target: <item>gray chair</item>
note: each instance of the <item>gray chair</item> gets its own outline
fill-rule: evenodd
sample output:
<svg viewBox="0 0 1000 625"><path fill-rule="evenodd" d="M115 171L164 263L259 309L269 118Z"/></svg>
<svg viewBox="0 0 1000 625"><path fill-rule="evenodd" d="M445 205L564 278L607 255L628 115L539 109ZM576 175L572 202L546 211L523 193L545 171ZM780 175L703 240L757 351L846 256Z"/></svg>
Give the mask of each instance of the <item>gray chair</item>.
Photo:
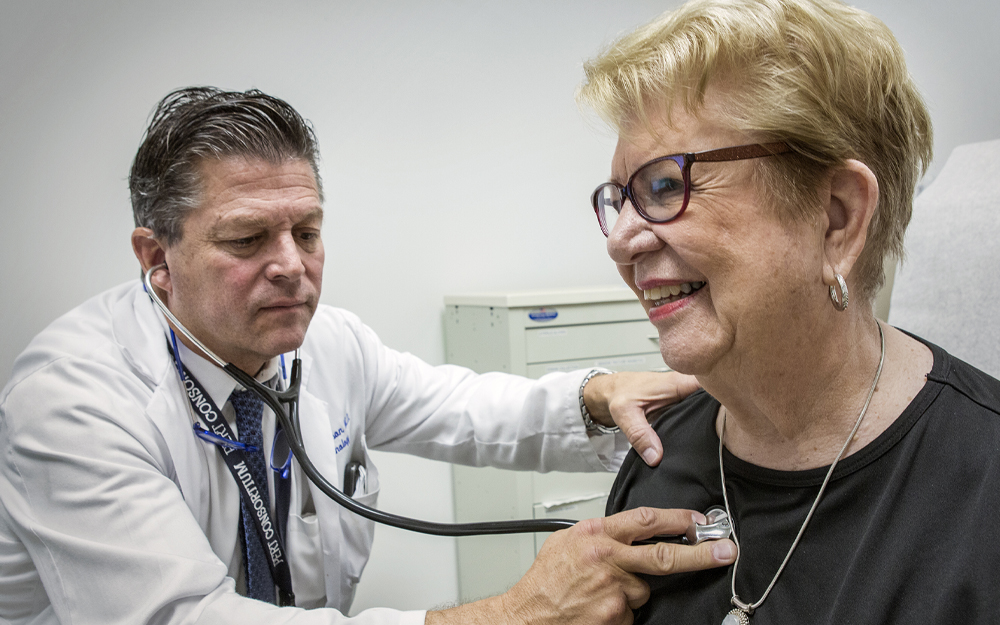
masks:
<svg viewBox="0 0 1000 625"><path fill-rule="evenodd" d="M999 140L960 146L954 150L938 176L915 200L912 220L906 235L906 258L896 275L891 298L888 323L923 337L995 377L1000 378L1000 228L1000 144Z"/></svg>

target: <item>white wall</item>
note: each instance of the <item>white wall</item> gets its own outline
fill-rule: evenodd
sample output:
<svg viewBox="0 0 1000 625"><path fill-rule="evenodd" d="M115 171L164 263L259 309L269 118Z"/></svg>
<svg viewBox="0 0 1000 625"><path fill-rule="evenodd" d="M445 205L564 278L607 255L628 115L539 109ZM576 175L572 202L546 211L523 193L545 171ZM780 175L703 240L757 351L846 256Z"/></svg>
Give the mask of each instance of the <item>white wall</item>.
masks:
<svg viewBox="0 0 1000 625"><path fill-rule="evenodd" d="M0 381L7 379L14 356L50 321L90 295L138 275L127 238L132 228L125 178L153 103L174 87L203 83L238 89L257 87L288 100L315 123L322 147L327 200L325 302L357 311L390 345L438 364L443 360L441 317L444 293L618 283L617 275L604 253L602 237L587 203L590 190L608 174L613 137L584 122L572 99L582 62L614 36L677 3L631 0L460 2L253 2L180 0L172 2L69 2L0 0L0 320ZM989 1L867 0L858 4L884 19L898 34L937 123L937 169L956 144L1000 137L998 95L1000 5ZM453 541L379 528L373 558L357 598L356 609L376 605L417 609L456 600ZM380 454L384 508L429 519L451 519L449 468L437 463Z"/></svg>

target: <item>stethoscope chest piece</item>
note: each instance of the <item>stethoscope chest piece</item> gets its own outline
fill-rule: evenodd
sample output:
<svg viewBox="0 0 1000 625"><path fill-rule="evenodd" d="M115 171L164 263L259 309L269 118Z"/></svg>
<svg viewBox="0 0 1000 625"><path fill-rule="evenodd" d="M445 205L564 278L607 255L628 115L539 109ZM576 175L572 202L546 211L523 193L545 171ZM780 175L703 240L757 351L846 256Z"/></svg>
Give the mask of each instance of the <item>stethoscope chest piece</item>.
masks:
<svg viewBox="0 0 1000 625"><path fill-rule="evenodd" d="M726 510L720 507L713 507L705 512L706 520L705 524L692 523L689 527L685 535L685 539L688 544L696 545L707 540L718 540L728 538L732 535L732 528L730 520Z"/></svg>

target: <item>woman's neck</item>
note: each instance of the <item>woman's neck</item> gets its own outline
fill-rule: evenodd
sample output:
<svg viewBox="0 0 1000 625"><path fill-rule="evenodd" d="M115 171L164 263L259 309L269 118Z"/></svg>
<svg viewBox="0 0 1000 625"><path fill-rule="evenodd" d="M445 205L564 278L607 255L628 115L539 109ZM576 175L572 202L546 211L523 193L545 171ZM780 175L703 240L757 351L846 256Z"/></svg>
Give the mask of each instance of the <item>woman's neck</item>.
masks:
<svg viewBox="0 0 1000 625"><path fill-rule="evenodd" d="M721 435L722 413L726 413L725 446L737 457L760 466L782 470L802 470L831 464L853 428L873 384L881 355L878 325L871 316L859 314L853 318L839 319L824 333L814 331L806 341L784 340L781 344L790 346L784 351L771 345L748 357L744 356L734 365L720 364L708 375L698 377L704 388L723 403L716 429ZM886 352L882 375L864 420L844 456L849 455L873 440L891 424L923 384L923 377L931 368L932 358L927 348L888 326L883 326L886 336Z"/></svg>

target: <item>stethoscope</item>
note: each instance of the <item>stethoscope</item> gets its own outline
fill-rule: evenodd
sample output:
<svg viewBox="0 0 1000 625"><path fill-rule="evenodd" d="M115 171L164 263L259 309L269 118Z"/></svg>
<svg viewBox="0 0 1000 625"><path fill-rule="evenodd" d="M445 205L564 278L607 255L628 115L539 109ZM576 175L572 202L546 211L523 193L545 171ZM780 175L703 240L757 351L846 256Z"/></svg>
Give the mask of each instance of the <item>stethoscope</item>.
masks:
<svg viewBox="0 0 1000 625"><path fill-rule="evenodd" d="M151 281L152 274L168 266L164 263L151 267L144 275L144 284L147 294L172 325L207 357L243 387L257 395L275 414L291 453L295 457L307 478L323 493L341 506L362 517L375 522L410 531L439 536L463 536L550 532L567 529L578 522L567 519L525 520L466 523L438 523L409 518L381 511L357 502L328 481L317 469L306 453L300 427L298 398L301 384L301 361L298 348L294 353L290 378L282 390L272 389L233 365L224 361L201 342L177 319L157 295ZM675 542L694 544L707 540L728 537L730 525L724 510L720 513L714 508L707 513L708 524L692 524L684 536L658 536L634 543Z"/></svg>

